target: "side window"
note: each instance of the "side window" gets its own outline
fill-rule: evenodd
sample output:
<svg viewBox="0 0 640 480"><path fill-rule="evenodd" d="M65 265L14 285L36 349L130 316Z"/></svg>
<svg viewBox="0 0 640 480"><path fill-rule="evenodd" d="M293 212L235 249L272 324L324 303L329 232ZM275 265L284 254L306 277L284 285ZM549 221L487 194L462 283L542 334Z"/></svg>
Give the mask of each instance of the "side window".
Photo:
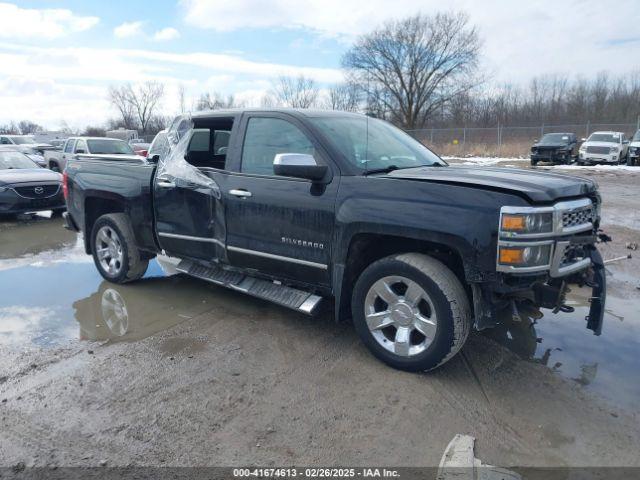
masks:
<svg viewBox="0 0 640 480"><path fill-rule="evenodd" d="M242 153L241 172L264 175L274 175L273 168L274 155L281 153L297 153L315 155L315 150L312 143L303 132L294 125L287 121L275 118L251 118L248 123Z"/></svg>
<svg viewBox="0 0 640 480"><path fill-rule="evenodd" d="M75 140L68 140L65 146L64 151L66 153L72 153L75 142Z"/></svg>
<svg viewBox="0 0 640 480"><path fill-rule="evenodd" d="M189 144L188 151L191 152L209 152L210 148L210 129L196 129L193 133L192 137Z"/></svg>
<svg viewBox="0 0 640 480"><path fill-rule="evenodd" d="M74 151L74 152L79 153L80 153L79 150L85 153L89 153L87 149L87 145L84 139L79 139L76 144Z"/></svg>

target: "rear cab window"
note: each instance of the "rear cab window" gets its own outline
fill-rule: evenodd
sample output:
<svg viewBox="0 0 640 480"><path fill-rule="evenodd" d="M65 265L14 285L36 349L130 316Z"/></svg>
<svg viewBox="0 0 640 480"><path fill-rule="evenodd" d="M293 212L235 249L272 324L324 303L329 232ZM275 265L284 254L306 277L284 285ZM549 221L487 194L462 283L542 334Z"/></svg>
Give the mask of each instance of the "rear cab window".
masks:
<svg viewBox="0 0 640 480"><path fill-rule="evenodd" d="M228 167L227 162L227 153L234 121L234 117L215 117L197 122L192 134L187 151L186 159L189 164L199 168L211 168L224 170Z"/></svg>

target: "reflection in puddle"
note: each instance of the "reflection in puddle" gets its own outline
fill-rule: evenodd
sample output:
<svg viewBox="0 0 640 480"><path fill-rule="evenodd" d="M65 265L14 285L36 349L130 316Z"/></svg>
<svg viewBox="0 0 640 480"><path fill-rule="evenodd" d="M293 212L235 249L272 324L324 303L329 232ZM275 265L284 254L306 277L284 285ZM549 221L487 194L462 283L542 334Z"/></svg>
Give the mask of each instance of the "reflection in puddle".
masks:
<svg viewBox="0 0 640 480"><path fill-rule="evenodd" d="M154 334L211 309L214 303L216 293L209 284L182 276L166 276L175 273L170 263L154 260L143 280L130 285L115 285L102 280L92 262L75 263L51 262L43 265L41 259L35 258L29 265L0 271L0 291L11 292L0 299L0 344L19 349L57 346L74 339L94 341L119 341L138 340Z"/></svg>
<svg viewBox="0 0 640 480"><path fill-rule="evenodd" d="M637 409L637 400L640 396L640 384L637 380L640 368L640 320L636 300L620 299L608 295L603 331L599 338L586 329L585 317L588 313L588 290L576 288L567 298L567 303L575 308L575 312L554 314L544 309L544 317L532 309L521 309L522 322L514 322L509 316L499 328L486 331L486 335L504 345L522 358L543 364L559 374L619 404Z"/></svg>

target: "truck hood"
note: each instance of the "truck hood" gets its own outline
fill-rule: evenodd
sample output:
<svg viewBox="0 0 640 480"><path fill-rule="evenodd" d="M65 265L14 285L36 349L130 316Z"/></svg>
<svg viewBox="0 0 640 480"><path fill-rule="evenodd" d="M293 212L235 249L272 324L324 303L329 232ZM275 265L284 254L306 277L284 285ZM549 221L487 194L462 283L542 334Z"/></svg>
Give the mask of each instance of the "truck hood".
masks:
<svg viewBox="0 0 640 480"><path fill-rule="evenodd" d="M608 142L603 142L594 141L590 142L583 142L582 147L594 146L601 147L615 147L620 148L620 145L616 143Z"/></svg>
<svg viewBox="0 0 640 480"><path fill-rule="evenodd" d="M0 170L0 185L18 184L19 183L36 182L49 183L62 181L62 176L55 172L42 168L36 168L32 169L6 169Z"/></svg>
<svg viewBox="0 0 640 480"><path fill-rule="evenodd" d="M597 184L590 180L579 177L546 172L541 172L522 169L507 168L449 166L445 167L421 167L397 170L391 172L385 175L391 178L452 184L480 188L512 192L517 195L524 196L532 203L544 203L553 202L559 199L586 195L597 190Z"/></svg>
<svg viewBox="0 0 640 480"><path fill-rule="evenodd" d="M533 145L533 148L543 148L550 149L548 148L559 149L571 149L571 145L564 143L537 143Z"/></svg>

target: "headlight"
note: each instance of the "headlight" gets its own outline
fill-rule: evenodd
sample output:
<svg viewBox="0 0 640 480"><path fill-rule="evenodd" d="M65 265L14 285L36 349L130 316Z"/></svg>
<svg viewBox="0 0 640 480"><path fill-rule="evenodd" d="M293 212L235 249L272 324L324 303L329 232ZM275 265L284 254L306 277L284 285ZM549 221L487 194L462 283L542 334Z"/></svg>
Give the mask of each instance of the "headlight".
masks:
<svg viewBox="0 0 640 480"><path fill-rule="evenodd" d="M498 259L498 264L507 267L526 268L545 267L550 264L551 254L551 246L550 242L545 244L531 245L503 245L499 246Z"/></svg>
<svg viewBox="0 0 640 480"><path fill-rule="evenodd" d="M9 188L0 186L0 193L7 191L8 189Z"/></svg>
<svg viewBox="0 0 640 480"><path fill-rule="evenodd" d="M610 153L617 153L618 151L618 147L610 147Z"/></svg>
<svg viewBox="0 0 640 480"><path fill-rule="evenodd" d="M529 235L551 233L554 231L553 224L554 218L553 211L544 211L542 212L535 212L511 213L503 212L501 216L500 227L501 236L511 237L521 235Z"/></svg>
<svg viewBox="0 0 640 480"><path fill-rule="evenodd" d="M579 152L586 152L587 147L583 145L583 147L582 145L579 149Z"/></svg>

